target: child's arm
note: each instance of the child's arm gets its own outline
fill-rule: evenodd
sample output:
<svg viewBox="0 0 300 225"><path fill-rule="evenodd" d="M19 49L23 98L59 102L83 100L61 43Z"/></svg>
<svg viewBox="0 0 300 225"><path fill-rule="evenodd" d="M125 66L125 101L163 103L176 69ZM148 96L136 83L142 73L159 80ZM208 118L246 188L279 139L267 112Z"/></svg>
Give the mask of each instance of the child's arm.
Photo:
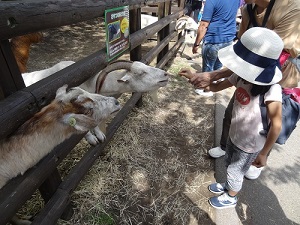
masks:
<svg viewBox="0 0 300 225"><path fill-rule="evenodd" d="M200 72L192 73L190 69L184 68L180 70L178 74L181 76L183 76L189 79L189 82L194 85L195 88L204 88L215 81L216 81L223 78L228 78L233 72L226 68L219 70L208 72Z"/></svg>
<svg viewBox="0 0 300 225"><path fill-rule="evenodd" d="M214 83L212 83L204 89L206 90L204 91L208 91L217 92L223 90L232 86L234 85L227 79L225 79L225 80Z"/></svg>
<svg viewBox="0 0 300 225"><path fill-rule="evenodd" d="M267 161L267 156L277 139L280 133L282 124L282 104L281 102L273 101L268 101L270 102L266 102L267 112L268 117L270 120L270 129L269 129L265 144L263 148L253 163L254 166L259 167L265 166Z"/></svg>

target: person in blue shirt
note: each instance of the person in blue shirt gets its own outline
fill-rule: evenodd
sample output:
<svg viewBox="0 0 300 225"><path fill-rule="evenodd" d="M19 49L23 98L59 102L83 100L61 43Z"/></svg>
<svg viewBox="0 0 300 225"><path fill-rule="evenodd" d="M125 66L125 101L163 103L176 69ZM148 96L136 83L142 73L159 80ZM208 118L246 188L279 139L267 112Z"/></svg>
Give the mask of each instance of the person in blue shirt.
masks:
<svg viewBox="0 0 300 225"><path fill-rule="evenodd" d="M202 49L202 72L207 72L222 69L222 64L218 58L218 50L224 47L231 45L236 35L236 17L238 9L240 4L240 0L206 0L202 17L199 27L198 26L197 36L192 50L193 54L198 53L199 46L201 41L203 40Z"/></svg>

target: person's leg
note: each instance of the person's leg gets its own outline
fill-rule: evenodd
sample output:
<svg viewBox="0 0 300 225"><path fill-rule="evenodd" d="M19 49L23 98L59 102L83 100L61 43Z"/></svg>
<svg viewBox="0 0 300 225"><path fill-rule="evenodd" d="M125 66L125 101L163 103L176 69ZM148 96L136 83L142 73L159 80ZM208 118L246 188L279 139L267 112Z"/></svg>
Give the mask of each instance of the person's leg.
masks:
<svg viewBox="0 0 300 225"><path fill-rule="evenodd" d="M202 72L208 72L212 71L213 67L213 62L206 56L209 54L206 54L210 51L211 45L212 44L203 43L202 46L202 52L201 50L202 56ZM207 92L203 90L205 89L200 88L196 88L195 91L198 94L202 96L209 97L213 96L213 92L209 91Z"/></svg>
<svg viewBox="0 0 300 225"><path fill-rule="evenodd" d="M223 66L218 57L217 56L214 66L214 70L220 70Z"/></svg>
<svg viewBox="0 0 300 225"><path fill-rule="evenodd" d="M234 98L235 94L234 93L230 100L228 104L226 109L225 110L222 126L222 132L220 141L220 145L223 150L225 150L227 142L229 135L229 131L231 123Z"/></svg>
<svg viewBox="0 0 300 225"><path fill-rule="evenodd" d="M236 147L229 138L226 146L227 154L227 158L226 163L230 163L227 168L227 180L225 184L214 185L215 187L219 187L219 189L223 189L223 195L213 197L209 199L209 203L214 207L220 209L232 207L235 207L237 202L237 198L236 196L242 187L244 175L249 168L251 164L257 156L259 152L255 153L247 153Z"/></svg>
<svg viewBox="0 0 300 225"><path fill-rule="evenodd" d="M231 42L222 43L216 44L214 45L216 49L217 52L221 49L228 46L232 44L232 40ZM223 66L218 57L217 56L215 62L214 66L214 70L218 70L222 68Z"/></svg>
<svg viewBox="0 0 300 225"><path fill-rule="evenodd" d="M202 7L202 1L200 1L194 0L193 3L193 10L199 10L200 11Z"/></svg>
<svg viewBox="0 0 300 225"><path fill-rule="evenodd" d="M190 16L191 18L193 11L192 6L192 2L191 1L187 1L185 5L185 9L186 7L188 11L187 11L186 15Z"/></svg>
<svg viewBox="0 0 300 225"><path fill-rule="evenodd" d="M225 186L227 184L223 183L214 183L210 185L209 184L208 188L210 192L217 194L222 194L227 191L228 191ZM233 151L230 147L230 144L227 144L228 148L226 148L225 162L225 166L228 167L228 165L230 165L233 153ZM231 142L230 141L229 138L227 141ZM221 151L223 151L222 149ZM225 153L225 150L224 151Z"/></svg>
<svg viewBox="0 0 300 225"><path fill-rule="evenodd" d="M203 43L202 48L202 72L209 72L214 70L214 65L217 58L218 51L217 50L214 45L214 44L207 43Z"/></svg>
<svg viewBox="0 0 300 225"><path fill-rule="evenodd" d="M193 18L196 23L198 24L199 20L199 16L200 10L199 9L195 9L194 12Z"/></svg>
<svg viewBox="0 0 300 225"><path fill-rule="evenodd" d="M213 183L208 186L208 190L213 193L216 194L222 194L227 191L228 191L225 186L227 184L223 183ZM230 139L226 140L229 142L226 148L225 163L226 168L227 168L231 161L233 153L234 152L232 148L231 147L230 142L231 144Z"/></svg>
<svg viewBox="0 0 300 225"><path fill-rule="evenodd" d="M216 158L218 158L226 154L225 153L225 152L227 140L229 135L229 131L231 122L233 106L234 99L234 95L233 95L226 109L225 110L222 126L222 132L220 142L220 146L215 147L209 150L208 153L211 157Z"/></svg>
<svg viewBox="0 0 300 225"><path fill-rule="evenodd" d="M214 187L218 187L213 190L217 190L221 195L210 198L209 201L210 205L216 208L220 209L234 207L236 206L237 200L236 194L237 194L239 190L237 189L231 189L232 186L228 185L229 178L228 175L229 174L233 173L235 179L230 184L234 183L234 187L238 187L243 180L238 179L241 177L243 178L243 175L239 175L243 172L240 171L240 167L238 163L240 159L239 155L241 150L239 149L228 139L226 150L227 179L226 183L220 184L213 184L209 186L209 190L211 190L213 186ZM212 193L216 193L218 192L214 192Z"/></svg>
<svg viewBox="0 0 300 225"><path fill-rule="evenodd" d="M207 44L207 49L205 49L205 56L206 64L204 65L209 65L209 71L218 70L222 68L222 64L218 58L218 51L223 48L232 44L232 42L225 42L227 43L211 44ZM203 72L208 72L207 70ZM202 56L203 58L203 53Z"/></svg>
<svg viewBox="0 0 300 225"><path fill-rule="evenodd" d="M193 9L194 13L193 18L196 23L200 22L199 21L199 14L202 7L202 1L193 1Z"/></svg>
<svg viewBox="0 0 300 225"><path fill-rule="evenodd" d="M230 141L228 141L227 145L227 149L232 150L232 156L227 162L231 161L227 168L227 180L225 185L227 190L229 190L233 193L237 193L241 190L244 178L245 173L247 172L250 167L252 163L256 158L259 153L260 152L252 153L248 153L243 151L237 147Z"/></svg>

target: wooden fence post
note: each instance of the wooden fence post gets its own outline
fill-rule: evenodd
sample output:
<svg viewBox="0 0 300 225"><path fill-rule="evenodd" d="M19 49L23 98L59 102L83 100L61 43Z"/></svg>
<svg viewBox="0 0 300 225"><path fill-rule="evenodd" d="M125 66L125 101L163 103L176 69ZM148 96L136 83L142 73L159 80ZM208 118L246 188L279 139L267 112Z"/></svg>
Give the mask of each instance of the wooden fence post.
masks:
<svg viewBox="0 0 300 225"><path fill-rule="evenodd" d="M141 29L141 8L136 8L138 9L134 9L130 10L130 15L129 13L131 23L130 24L130 34L135 33L136 31ZM141 45L139 45L130 51L130 60L133 61L140 61L142 57L142 52ZM137 102L136 105L139 107L143 106L142 105L142 94L140 98Z"/></svg>
<svg viewBox="0 0 300 225"><path fill-rule="evenodd" d="M138 9L134 9L130 10L129 16L130 22L130 34L132 34L136 32L136 31L141 29L141 8L136 8ZM138 46L131 50L130 53L130 60L133 61L138 61L142 58L141 45L138 45Z"/></svg>
<svg viewBox="0 0 300 225"><path fill-rule="evenodd" d="M8 40L2 40L0 44L0 66L1 64L0 71L0 88L2 89L3 95L1 99L8 96L13 93L25 87L25 85L13 54L11 50L10 44Z"/></svg>
<svg viewBox="0 0 300 225"><path fill-rule="evenodd" d="M158 19L160 19L166 16L167 15L171 14L171 1L165 1L167 2L159 3L158 8ZM170 27L171 26L167 25L158 33L158 37L157 40L158 44L167 36L168 36L170 31ZM158 55L157 59L157 63L166 55L169 49L169 45L167 45Z"/></svg>
<svg viewBox="0 0 300 225"><path fill-rule="evenodd" d="M39 188L39 190L45 202L45 204L48 202L57 190L62 181L62 180L58 171L58 169L55 169L51 175L47 178ZM73 210L72 204L71 203L67 205L60 219L67 220L71 219L72 216L74 211Z"/></svg>

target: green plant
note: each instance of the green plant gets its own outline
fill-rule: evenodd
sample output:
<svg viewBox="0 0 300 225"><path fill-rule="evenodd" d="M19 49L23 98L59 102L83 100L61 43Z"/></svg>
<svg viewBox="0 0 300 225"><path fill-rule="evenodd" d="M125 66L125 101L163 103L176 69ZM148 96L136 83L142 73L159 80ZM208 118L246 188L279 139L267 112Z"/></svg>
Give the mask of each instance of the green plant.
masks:
<svg viewBox="0 0 300 225"><path fill-rule="evenodd" d="M116 225L115 220L109 215L105 213L101 212L100 214L96 215L97 214L90 215L89 221L93 224L102 225Z"/></svg>

